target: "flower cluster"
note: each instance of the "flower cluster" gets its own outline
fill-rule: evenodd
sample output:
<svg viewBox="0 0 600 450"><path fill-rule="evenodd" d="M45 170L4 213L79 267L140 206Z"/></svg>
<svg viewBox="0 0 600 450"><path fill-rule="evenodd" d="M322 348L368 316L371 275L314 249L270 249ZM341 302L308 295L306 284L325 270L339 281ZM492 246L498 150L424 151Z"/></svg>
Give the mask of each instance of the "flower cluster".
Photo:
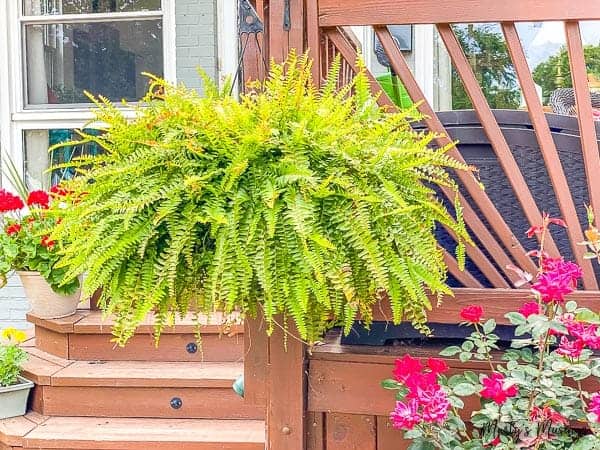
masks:
<svg viewBox="0 0 600 450"><path fill-rule="evenodd" d="M582 270L578 265L571 262L565 261L561 258L541 258L542 273L538 277L535 283L533 283L532 288L540 297L541 301L548 304L554 302L565 303L565 296L573 292L576 288L578 280L582 277Z"/></svg>
<svg viewBox="0 0 600 450"><path fill-rule="evenodd" d="M79 286L79 279L64 280L65 270L55 266L60 256L56 250L59 244L50 237L50 232L57 222L49 209L52 205L53 200L60 197L57 201L63 201L62 194L67 192L58 187L53 188L50 193L42 190L36 190L28 192L23 183L18 180L16 185L21 195L19 196L5 190L0 190L0 287L6 282L8 274L12 271L32 271L39 272L57 293L68 295L76 291Z"/></svg>
<svg viewBox="0 0 600 450"><path fill-rule="evenodd" d="M404 437L414 442L414 447L445 450L494 448L499 450L526 449L545 450L600 449L600 392L588 392L584 386L596 386L600 378L600 359L594 355L600 348L600 314L579 306L569 298L583 275L579 266L560 257L552 257L544 251L543 244L550 225L565 226L562 220L544 216L544 223L527 231L531 237L537 236L543 246L528 254L538 260L538 270L535 276L516 270L525 283L530 283L534 299L526 299L518 310L504 315L514 328L515 338L508 349L502 351L494 319L486 319L482 305L468 305L459 312L462 325L472 326L475 330L460 345L446 348L439 355L446 357L457 356L461 364L473 359L488 367L487 371L478 374L468 370L446 377L447 365L438 371L429 361L426 365L409 355L397 360L392 382L384 382L384 387L398 390L396 407L390 416L393 426L406 432ZM467 403L460 397L476 397L481 407L464 415L458 413ZM600 237L588 232L585 237L597 241L600 250ZM431 414L433 401L439 408L439 414ZM470 417L471 427L466 426L462 417ZM589 240L588 248L597 249Z"/></svg>
<svg viewBox="0 0 600 450"><path fill-rule="evenodd" d="M21 210L25 206L23 200L19 197L9 192L4 189L0 189L0 213L11 212Z"/></svg>
<svg viewBox="0 0 600 450"><path fill-rule="evenodd" d="M435 358L429 358L425 366L420 361L406 354L403 358L396 360L395 367L393 374L396 381L407 390L404 401L397 401L395 410L391 413L390 417L394 427L410 430L419 423L442 423L447 417L450 404L447 395L438 382L438 376L448 371L448 367L443 360Z"/></svg>

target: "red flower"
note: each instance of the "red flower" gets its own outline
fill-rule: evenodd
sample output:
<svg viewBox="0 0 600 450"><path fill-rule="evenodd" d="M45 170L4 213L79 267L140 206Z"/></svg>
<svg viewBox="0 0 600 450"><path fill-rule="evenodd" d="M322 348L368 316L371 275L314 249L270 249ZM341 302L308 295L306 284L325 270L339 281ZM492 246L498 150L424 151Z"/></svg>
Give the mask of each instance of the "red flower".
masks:
<svg viewBox="0 0 600 450"><path fill-rule="evenodd" d="M32 206L37 205L45 209L48 208L49 203L50 199L48 193L42 190L31 191L27 199L27 205Z"/></svg>
<svg viewBox="0 0 600 450"><path fill-rule="evenodd" d="M493 373L481 380L484 387L480 392L480 395L484 398L490 399L499 404L503 404L507 398L517 396L518 390L515 385L504 388L504 376L499 373Z"/></svg>
<svg viewBox="0 0 600 450"><path fill-rule="evenodd" d="M9 192L4 189L0 189L0 212L6 212L20 210L25 206L21 198Z"/></svg>
<svg viewBox="0 0 600 450"><path fill-rule="evenodd" d="M19 223L15 223L13 224L8 226L5 231L7 235L13 235L18 233L21 229L22 228L20 224Z"/></svg>
<svg viewBox="0 0 600 450"><path fill-rule="evenodd" d="M66 196L70 193L67 189L63 188L59 185L55 185L51 187L50 192L51 193L57 195L55 196L59 196L63 197Z"/></svg>
<svg viewBox="0 0 600 450"><path fill-rule="evenodd" d="M588 409L589 413L593 414L597 423L600 423L600 392L595 392L597 393L592 394L588 405Z"/></svg>
<svg viewBox="0 0 600 450"><path fill-rule="evenodd" d="M547 258L542 260L542 268L544 272L557 274L562 276L566 276L570 278L574 286L575 286L578 280L583 276L583 272L580 266L570 261L566 261L562 258Z"/></svg>
<svg viewBox="0 0 600 450"><path fill-rule="evenodd" d="M530 420L537 422L543 422L547 421L554 425L568 425L569 421L561 414L549 406L545 406L542 408L534 406L530 413Z"/></svg>
<svg viewBox="0 0 600 450"><path fill-rule="evenodd" d="M41 240L41 245L46 248L51 249L54 247L55 243L55 241L49 239L49 236L43 236Z"/></svg>
<svg viewBox="0 0 600 450"><path fill-rule="evenodd" d="M421 417L418 411L419 405L417 399L413 399L405 403L398 401L397 400L395 410L390 414L390 419L394 428L408 430L410 430L421 421Z"/></svg>
<svg viewBox="0 0 600 450"><path fill-rule="evenodd" d="M534 314L541 314L541 310L540 305L536 302L531 301L533 302L528 302L523 305L522 306L518 311L520 313L526 318Z"/></svg>
<svg viewBox="0 0 600 450"><path fill-rule="evenodd" d="M566 336L562 336L559 347L556 351L557 354L574 359L578 358L581 354L584 347L584 342L579 339L570 342Z"/></svg>
<svg viewBox="0 0 600 450"><path fill-rule="evenodd" d="M478 305L469 305L461 310L460 314L461 318L465 321L473 324L480 323L482 319L484 311L482 307Z"/></svg>
<svg viewBox="0 0 600 450"><path fill-rule="evenodd" d="M449 369L448 365L442 360L438 358L429 358L427 364L428 368L434 373L438 374L447 372Z"/></svg>
<svg viewBox="0 0 600 450"><path fill-rule="evenodd" d="M418 401L422 407L422 416L424 421L428 423L436 423L440 424L444 422L448 416L448 412L451 406L447 396L446 392L438 387L431 387L421 392Z"/></svg>
<svg viewBox="0 0 600 450"><path fill-rule="evenodd" d="M550 258L542 261L542 268L544 272L538 278L536 282L532 285L532 289L540 295L542 301L546 303L550 303L554 302L561 303L565 301L564 297L574 291L578 281L583 275L582 270L577 264L565 261L561 258Z"/></svg>
<svg viewBox="0 0 600 450"><path fill-rule="evenodd" d="M393 374L396 380L402 382L408 379L409 376L420 372L423 367L420 360L411 357L409 354L405 354L402 359L396 359L395 364L395 369L393 370Z"/></svg>
<svg viewBox="0 0 600 450"><path fill-rule="evenodd" d="M500 444L501 442L500 438L501 437L497 436L496 437L484 445L486 447L494 447Z"/></svg>

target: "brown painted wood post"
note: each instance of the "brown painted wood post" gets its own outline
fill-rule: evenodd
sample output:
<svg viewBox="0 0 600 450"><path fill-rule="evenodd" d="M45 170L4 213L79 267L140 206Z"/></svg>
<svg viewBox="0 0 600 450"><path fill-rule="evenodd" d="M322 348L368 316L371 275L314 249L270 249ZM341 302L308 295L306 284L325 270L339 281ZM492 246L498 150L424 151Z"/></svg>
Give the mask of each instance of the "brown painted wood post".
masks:
<svg viewBox="0 0 600 450"><path fill-rule="evenodd" d="M266 393L268 375L267 370L269 345L264 318L261 316L254 318L246 317L244 321L244 392L245 390L244 398L245 402L252 405L266 406L267 402L267 391Z"/></svg>
<svg viewBox="0 0 600 450"><path fill-rule="evenodd" d="M306 346L296 338L298 334L290 321L288 328L288 337L278 325L269 339L269 349L267 389L267 450L306 450ZM279 63L285 60L290 51L295 50L297 54L301 54L306 50L305 27L305 0L269 0L268 5L268 25L266 38L268 42L269 58ZM278 324L283 325L282 318L277 318Z"/></svg>
<svg viewBox="0 0 600 450"><path fill-rule="evenodd" d="M306 346L296 336L298 335L293 324L289 320L288 325L288 331L284 331L280 326L276 326L269 340L269 353L267 395L267 450L303 450L307 448L306 426L307 404L307 371ZM282 317L277 317L277 322L283 326Z"/></svg>

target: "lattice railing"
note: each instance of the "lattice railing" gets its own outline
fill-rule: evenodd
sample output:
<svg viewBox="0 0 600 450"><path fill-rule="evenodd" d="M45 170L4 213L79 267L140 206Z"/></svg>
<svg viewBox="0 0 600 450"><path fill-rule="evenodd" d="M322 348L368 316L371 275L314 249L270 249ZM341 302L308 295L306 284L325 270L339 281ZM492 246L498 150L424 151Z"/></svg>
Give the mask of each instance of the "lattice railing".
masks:
<svg viewBox="0 0 600 450"><path fill-rule="evenodd" d="M541 224L543 213L490 107L478 80L452 27L453 23L500 23L507 49L519 82L523 96L556 200L560 214L568 224L567 233L573 258L584 268L583 286L587 289L598 290L598 283L591 261L584 258L585 248L578 244L584 241L583 226L578 217L584 204L575 204L564 168L533 79L515 23L525 21L564 21L567 46L574 90L582 153L585 171L577 176L587 179L586 201L600 212L600 180L594 174L600 172L600 159L589 91L579 21L600 19L600 2L583 0L565 2L558 0L535 1L509 0L503 2L462 0L408 0L396 2L382 0L360 1L318 0L307 3L307 16L314 21L307 24L308 33L318 31L321 41L310 35L307 41L313 45L321 44L321 54L314 53L317 67L324 69L316 77L322 77L331 58L331 43L353 68L359 51L343 30L348 26L371 26L382 44L392 69L399 77L412 101L421 102L419 109L428 117L425 121L429 129L442 135L437 141L440 146L450 143L447 131L427 101L404 56L394 42L386 24L434 24L468 95L502 169L529 224ZM513 230L473 174L461 172L456 174L464 193L462 200L466 221L480 246L468 248L468 257L494 288L508 288L517 277L507 266L514 265L534 271L534 265L516 234L524 230ZM481 281L468 272L460 272L452 256L447 253L446 258L451 274L466 287L482 287ZM379 92L381 104L391 106L392 102L383 92L373 76L369 74L374 92ZM560 253L556 239L550 236L545 247L552 254ZM458 149L451 153L457 159L463 159ZM444 195L451 196L453 192L445 191Z"/></svg>

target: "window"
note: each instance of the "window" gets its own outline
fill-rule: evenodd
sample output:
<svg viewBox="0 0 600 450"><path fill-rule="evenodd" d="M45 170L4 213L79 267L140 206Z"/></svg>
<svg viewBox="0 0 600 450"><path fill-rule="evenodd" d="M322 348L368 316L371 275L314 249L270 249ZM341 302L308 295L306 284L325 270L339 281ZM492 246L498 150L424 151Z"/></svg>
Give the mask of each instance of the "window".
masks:
<svg viewBox="0 0 600 450"><path fill-rule="evenodd" d="M65 106L90 102L84 91L103 95L113 101L137 101L144 95L148 80L142 73L148 72L162 77L164 68L163 20L160 0L24 0L21 21L23 41L25 82L24 103L26 108L55 105Z"/></svg>
<svg viewBox="0 0 600 450"><path fill-rule="evenodd" d="M0 142L3 151L9 154L31 187L48 186L72 174L55 171L47 174L46 169L55 162L65 162L81 152L94 153L99 149L76 146L48 154L48 146L76 137L72 130L83 128L91 117L90 101L85 92L104 96L122 107L126 115L134 113L120 102L138 102L145 94L148 84L146 72L176 81L176 0L0 0Z"/></svg>
<svg viewBox="0 0 600 450"><path fill-rule="evenodd" d="M29 130L25 130L23 134L25 157L24 163L26 184L33 189L47 188L58 184L62 181L73 178L76 174L73 168L56 168L49 173L46 169L70 161L74 158L84 155L96 155L102 152L102 148L96 143L77 144L61 147L50 152L47 150L52 146L66 142L75 142L79 140L80 136L74 129ZM92 129L84 129L85 134L98 135L98 130Z"/></svg>

